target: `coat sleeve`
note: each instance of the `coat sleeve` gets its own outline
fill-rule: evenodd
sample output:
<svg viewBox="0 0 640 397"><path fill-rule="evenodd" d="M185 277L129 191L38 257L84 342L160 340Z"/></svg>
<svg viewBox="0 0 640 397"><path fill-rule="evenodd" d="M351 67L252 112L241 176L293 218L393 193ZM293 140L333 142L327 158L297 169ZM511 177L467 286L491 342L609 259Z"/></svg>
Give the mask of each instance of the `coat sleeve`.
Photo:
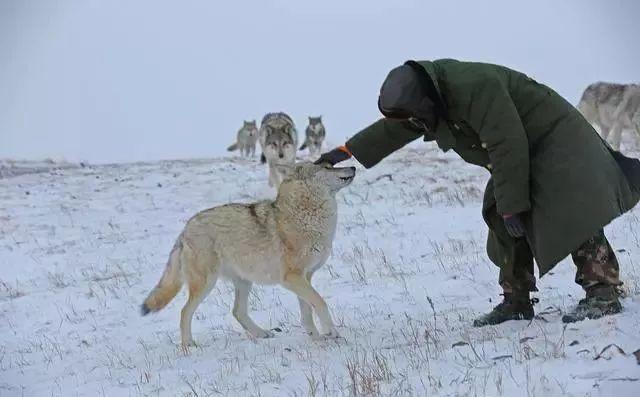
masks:
<svg viewBox="0 0 640 397"><path fill-rule="evenodd" d="M487 77L475 84L472 90L468 105L469 113L468 117L471 125L478 133L483 145L487 148L490 159L498 213L502 215L507 214L515 214L531 210L530 195L530 165L528 137L514 103L504 82L497 77Z"/></svg>
<svg viewBox="0 0 640 397"><path fill-rule="evenodd" d="M401 148L410 142L424 135L422 133L410 128L406 121L400 120L388 119L384 118L377 121L359 132L346 142L346 146L355 158L366 168L371 168L390 154Z"/></svg>

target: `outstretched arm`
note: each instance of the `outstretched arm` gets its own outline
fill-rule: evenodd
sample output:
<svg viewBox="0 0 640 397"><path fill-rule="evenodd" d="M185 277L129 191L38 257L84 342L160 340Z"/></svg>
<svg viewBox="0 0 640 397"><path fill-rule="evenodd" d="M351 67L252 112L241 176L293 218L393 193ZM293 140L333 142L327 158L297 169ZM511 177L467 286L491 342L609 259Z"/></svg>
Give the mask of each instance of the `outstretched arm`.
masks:
<svg viewBox="0 0 640 397"><path fill-rule="evenodd" d="M377 121L356 134L342 146L322 155L318 162L328 162L334 164L338 162L346 160L352 156L367 168L371 168L390 154L401 148L410 142L422 136L423 133L410 128L406 120L401 120L384 118Z"/></svg>

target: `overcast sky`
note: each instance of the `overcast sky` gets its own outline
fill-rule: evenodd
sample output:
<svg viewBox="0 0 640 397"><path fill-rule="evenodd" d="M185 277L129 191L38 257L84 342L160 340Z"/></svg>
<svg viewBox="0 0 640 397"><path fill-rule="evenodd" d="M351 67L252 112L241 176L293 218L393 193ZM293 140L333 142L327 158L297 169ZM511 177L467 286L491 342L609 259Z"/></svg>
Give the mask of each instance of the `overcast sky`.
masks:
<svg viewBox="0 0 640 397"><path fill-rule="evenodd" d="M409 59L454 58L503 64L520 70L555 88L575 105L585 85L597 80L640 82L640 2L636 0L506 1L331 0L315 1L228 1L90 0L46 1L0 0L0 158L85 160L96 163L212 156L223 154L244 119L259 119L268 111L285 111L293 117L302 132L308 115L323 115L331 141L339 143L378 117L376 104L378 88L389 69Z"/></svg>

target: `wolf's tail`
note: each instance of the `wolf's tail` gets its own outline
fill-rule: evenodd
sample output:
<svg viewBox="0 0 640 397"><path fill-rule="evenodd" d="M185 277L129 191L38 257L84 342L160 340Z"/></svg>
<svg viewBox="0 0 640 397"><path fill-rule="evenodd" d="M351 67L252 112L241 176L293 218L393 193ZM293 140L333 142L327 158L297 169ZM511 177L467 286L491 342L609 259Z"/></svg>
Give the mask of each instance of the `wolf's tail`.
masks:
<svg viewBox="0 0 640 397"><path fill-rule="evenodd" d="M180 236L172 249L166 268L160 280L145 300L141 308L141 312L143 316L149 313L158 311L165 307L177 294L180 290L183 284L181 256L183 249L182 235Z"/></svg>
<svg viewBox="0 0 640 397"><path fill-rule="evenodd" d="M226 149L229 151L234 151L238 149L238 145L239 144L235 143L231 145Z"/></svg>

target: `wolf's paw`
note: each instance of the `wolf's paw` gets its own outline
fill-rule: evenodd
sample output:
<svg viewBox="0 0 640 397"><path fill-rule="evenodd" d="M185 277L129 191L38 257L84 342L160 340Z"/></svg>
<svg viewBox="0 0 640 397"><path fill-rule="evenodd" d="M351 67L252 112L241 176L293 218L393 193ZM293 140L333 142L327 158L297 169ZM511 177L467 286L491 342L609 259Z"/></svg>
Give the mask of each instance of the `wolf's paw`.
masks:
<svg viewBox="0 0 640 397"><path fill-rule="evenodd" d="M194 348L198 346L197 345L193 340L194 339L189 339L187 340L183 340L181 343L180 347L185 354L188 354L190 349L190 348Z"/></svg>
<svg viewBox="0 0 640 397"><path fill-rule="evenodd" d="M317 340L321 339L321 337L320 333L316 330L317 331L306 331L307 335L313 340Z"/></svg>
<svg viewBox="0 0 640 397"><path fill-rule="evenodd" d="M259 329L251 332L250 333L251 336L258 339L263 339L272 338L275 336L273 332L261 329Z"/></svg>
<svg viewBox="0 0 640 397"><path fill-rule="evenodd" d="M335 328L331 329L328 333L322 334L315 334L318 336L311 335L312 339L317 340L330 340L343 339Z"/></svg>

